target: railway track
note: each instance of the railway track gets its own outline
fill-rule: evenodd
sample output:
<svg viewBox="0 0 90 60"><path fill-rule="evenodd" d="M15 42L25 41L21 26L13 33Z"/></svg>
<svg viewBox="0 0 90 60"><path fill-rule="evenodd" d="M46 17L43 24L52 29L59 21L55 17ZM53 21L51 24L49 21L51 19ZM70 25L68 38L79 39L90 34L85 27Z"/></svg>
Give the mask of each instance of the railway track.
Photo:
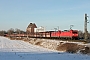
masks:
<svg viewBox="0 0 90 60"><path fill-rule="evenodd" d="M75 40L69 39L62 39L54 37L27 37L23 36L25 37L8 37L12 40L22 40L26 38L34 38L38 39L36 38L41 39L46 39L53 40L66 41L75 42L79 42L90 43L90 40L79 39Z"/></svg>

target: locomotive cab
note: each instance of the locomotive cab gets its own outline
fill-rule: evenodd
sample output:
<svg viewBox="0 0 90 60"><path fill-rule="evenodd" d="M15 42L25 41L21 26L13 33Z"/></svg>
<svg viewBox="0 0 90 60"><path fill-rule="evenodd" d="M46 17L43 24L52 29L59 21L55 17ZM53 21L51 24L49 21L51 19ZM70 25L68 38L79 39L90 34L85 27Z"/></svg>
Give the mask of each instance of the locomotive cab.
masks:
<svg viewBox="0 0 90 60"><path fill-rule="evenodd" d="M74 40L78 39L78 31L76 30L71 30L72 34L72 39L76 39Z"/></svg>

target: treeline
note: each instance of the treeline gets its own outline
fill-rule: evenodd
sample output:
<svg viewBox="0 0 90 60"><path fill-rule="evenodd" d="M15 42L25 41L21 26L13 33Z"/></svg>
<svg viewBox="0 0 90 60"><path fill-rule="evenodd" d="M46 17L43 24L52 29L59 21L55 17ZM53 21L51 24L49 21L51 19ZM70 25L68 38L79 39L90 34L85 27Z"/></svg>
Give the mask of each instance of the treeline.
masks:
<svg viewBox="0 0 90 60"><path fill-rule="evenodd" d="M0 36L3 36L7 34L10 35L14 33L17 34L25 34L26 32L22 30L19 29L15 29L15 30L12 28L6 31L2 30L1 32L0 30Z"/></svg>
<svg viewBox="0 0 90 60"><path fill-rule="evenodd" d="M79 34L79 38L84 39L85 33L81 31L79 31L78 34ZM88 31L88 36L87 36L89 40L90 38L90 33Z"/></svg>

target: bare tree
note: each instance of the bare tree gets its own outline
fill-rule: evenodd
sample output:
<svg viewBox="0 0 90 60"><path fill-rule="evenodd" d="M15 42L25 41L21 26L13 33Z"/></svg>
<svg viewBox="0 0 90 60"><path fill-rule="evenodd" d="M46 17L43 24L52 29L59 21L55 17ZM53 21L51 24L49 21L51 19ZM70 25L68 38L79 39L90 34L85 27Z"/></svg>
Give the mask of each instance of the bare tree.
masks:
<svg viewBox="0 0 90 60"><path fill-rule="evenodd" d="M78 34L79 34L79 38L82 39L84 38L84 33L81 31L79 31Z"/></svg>
<svg viewBox="0 0 90 60"><path fill-rule="evenodd" d="M10 35L14 33L14 29L12 28L10 29L6 32Z"/></svg>
<svg viewBox="0 0 90 60"><path fill-rule="evenodd" d="M23 34L26 33L22 30L16 28L15 31L17 34Z"/></svg>
<svg viewBox="0 0 90 60"><path fill-rule="evenodd" d="M16 28L15 31L17 34L21 34L20 33L21 30Z"/></svg>
<svg viewBox="0 0 90 60"><path fill-rule="evenodd" d="M0 36L4 36L6 33L6 31L2 31L4 30L0 31Z"/></svg>

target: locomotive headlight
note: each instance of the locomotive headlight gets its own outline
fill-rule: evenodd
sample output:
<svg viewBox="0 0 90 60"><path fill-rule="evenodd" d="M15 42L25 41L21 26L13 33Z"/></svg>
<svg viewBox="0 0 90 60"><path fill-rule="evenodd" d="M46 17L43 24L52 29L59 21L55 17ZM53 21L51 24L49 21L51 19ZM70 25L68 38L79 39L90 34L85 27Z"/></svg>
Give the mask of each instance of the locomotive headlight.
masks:
<svg viewBox="0 0 90 60"><path fill-rule="evenodd" d="M73 33L73 35L74 35L74 34Z"/></svg>

